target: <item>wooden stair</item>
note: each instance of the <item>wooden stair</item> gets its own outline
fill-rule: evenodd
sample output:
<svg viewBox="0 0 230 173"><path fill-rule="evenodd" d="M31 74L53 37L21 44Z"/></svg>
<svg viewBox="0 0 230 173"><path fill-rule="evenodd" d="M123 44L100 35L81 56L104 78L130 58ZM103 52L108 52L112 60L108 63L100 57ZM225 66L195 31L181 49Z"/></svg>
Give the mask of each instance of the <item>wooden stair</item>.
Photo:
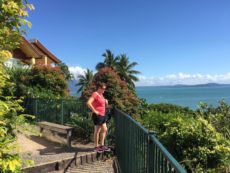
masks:
<svg viewBox="0 0 230 173"><path fill-rule="evenodd" d="M110 159L103 161L103 160L85 164L84 165L80 165L76 167L69 167L66 172L67 173L114 173L113 166L113 160L111 159Z"/></svg>

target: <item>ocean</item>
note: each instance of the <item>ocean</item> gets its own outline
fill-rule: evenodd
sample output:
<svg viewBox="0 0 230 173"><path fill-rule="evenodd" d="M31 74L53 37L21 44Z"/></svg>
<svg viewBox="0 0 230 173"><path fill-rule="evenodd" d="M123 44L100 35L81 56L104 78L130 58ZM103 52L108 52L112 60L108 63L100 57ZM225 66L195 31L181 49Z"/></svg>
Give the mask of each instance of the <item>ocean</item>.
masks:
<svg viewBox="0 0 230 173"><path fill-rule="evenodd" d="M136 87L136 90L138 97L143 98L149 103L169 103L178 105L188 107L192 109L197 109L198 107L199 102L203 102L216 106L218 105L220 100L224 99L226 103L230 104L230 84L226 85L218 84L203 84L205 85L185 86L160 86L158 87L154 86L150 86ZM80 95L81 94L76 94L77 89L80 88L75 86L77 82L78 81L69 81L69 87L71 96L75 96L79 97Z"/></svg>
<svg viewBox="0 0 230 173"><path fill-rule="evenodd" d="M149 103L169 103L178 105L188 107L192 109L197 109L200 102L204 102L212 105L215 106L219 105L219 101L223 99L226 103L230 104L230 85L214 85L209 86L203 85L205 86L167 86L155 87L151 86L151 87L147 86L143 87L136 87L136 90L138 97L143 98Z"/></svg>

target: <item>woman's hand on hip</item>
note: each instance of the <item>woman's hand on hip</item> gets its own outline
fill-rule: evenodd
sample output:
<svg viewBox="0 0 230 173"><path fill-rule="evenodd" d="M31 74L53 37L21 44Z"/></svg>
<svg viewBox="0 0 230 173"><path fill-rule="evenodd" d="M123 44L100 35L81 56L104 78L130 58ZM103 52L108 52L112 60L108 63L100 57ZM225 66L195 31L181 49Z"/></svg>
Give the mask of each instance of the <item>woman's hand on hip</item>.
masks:
<svg viewBox="0 0 230 173"><path fill-rule="evenodd" d="M97 111L93 112L97 115L99 115L99 112Z"/></svg>

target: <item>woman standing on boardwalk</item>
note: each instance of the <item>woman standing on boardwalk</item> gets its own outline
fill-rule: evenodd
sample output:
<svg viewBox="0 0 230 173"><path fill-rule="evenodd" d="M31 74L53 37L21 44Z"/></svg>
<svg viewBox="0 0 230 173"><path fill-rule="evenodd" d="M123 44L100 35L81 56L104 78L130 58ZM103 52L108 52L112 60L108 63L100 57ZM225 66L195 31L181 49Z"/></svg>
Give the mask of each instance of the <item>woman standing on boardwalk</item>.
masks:
<svg viewBox="0 0 230 173"><path fill-rule="evenodd" d="M94 137L95 151L99 153L101 153L105 151L110 151L110 148L106 147L104 144L105 139L107 131L106 118L106 113L105 115L106 110L106 106L108 106L108 103L107 99L105 99L103 95L106 88L106 86L104 83L101 83L97 84L97 90L92 94L87 103L88 107L90 108L93 113L92 117L94 124ZM99 137L100 139L100 146L99 143Z"/></svg>

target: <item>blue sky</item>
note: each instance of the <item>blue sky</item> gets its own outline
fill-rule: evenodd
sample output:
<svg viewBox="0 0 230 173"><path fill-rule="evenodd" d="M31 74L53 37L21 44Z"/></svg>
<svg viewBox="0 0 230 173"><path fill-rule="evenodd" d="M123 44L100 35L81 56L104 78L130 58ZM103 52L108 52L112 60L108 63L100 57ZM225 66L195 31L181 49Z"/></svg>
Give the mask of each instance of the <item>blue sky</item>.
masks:
<svg viewBox="0 0 230 173"><path fill-rule="evenodd" d="M29 19L33 24L32 28L28 31L27 38L31 39L35 38L39 40L55 55L70 67L70 69L76 76L83 73L86 68L95 70L95 66L98 62L103 61L102 53L108 48L116 55L124 53L129 57L131 62L135 61L139 64L135 69L141 71L140 80L136 85L162 85L185 84L194 84L211 82L230 83L230 0L161 0L69 0L63 1L51 0L47 1L43 0L28 0L35 6L35 10L29 13Z"/></svg>

